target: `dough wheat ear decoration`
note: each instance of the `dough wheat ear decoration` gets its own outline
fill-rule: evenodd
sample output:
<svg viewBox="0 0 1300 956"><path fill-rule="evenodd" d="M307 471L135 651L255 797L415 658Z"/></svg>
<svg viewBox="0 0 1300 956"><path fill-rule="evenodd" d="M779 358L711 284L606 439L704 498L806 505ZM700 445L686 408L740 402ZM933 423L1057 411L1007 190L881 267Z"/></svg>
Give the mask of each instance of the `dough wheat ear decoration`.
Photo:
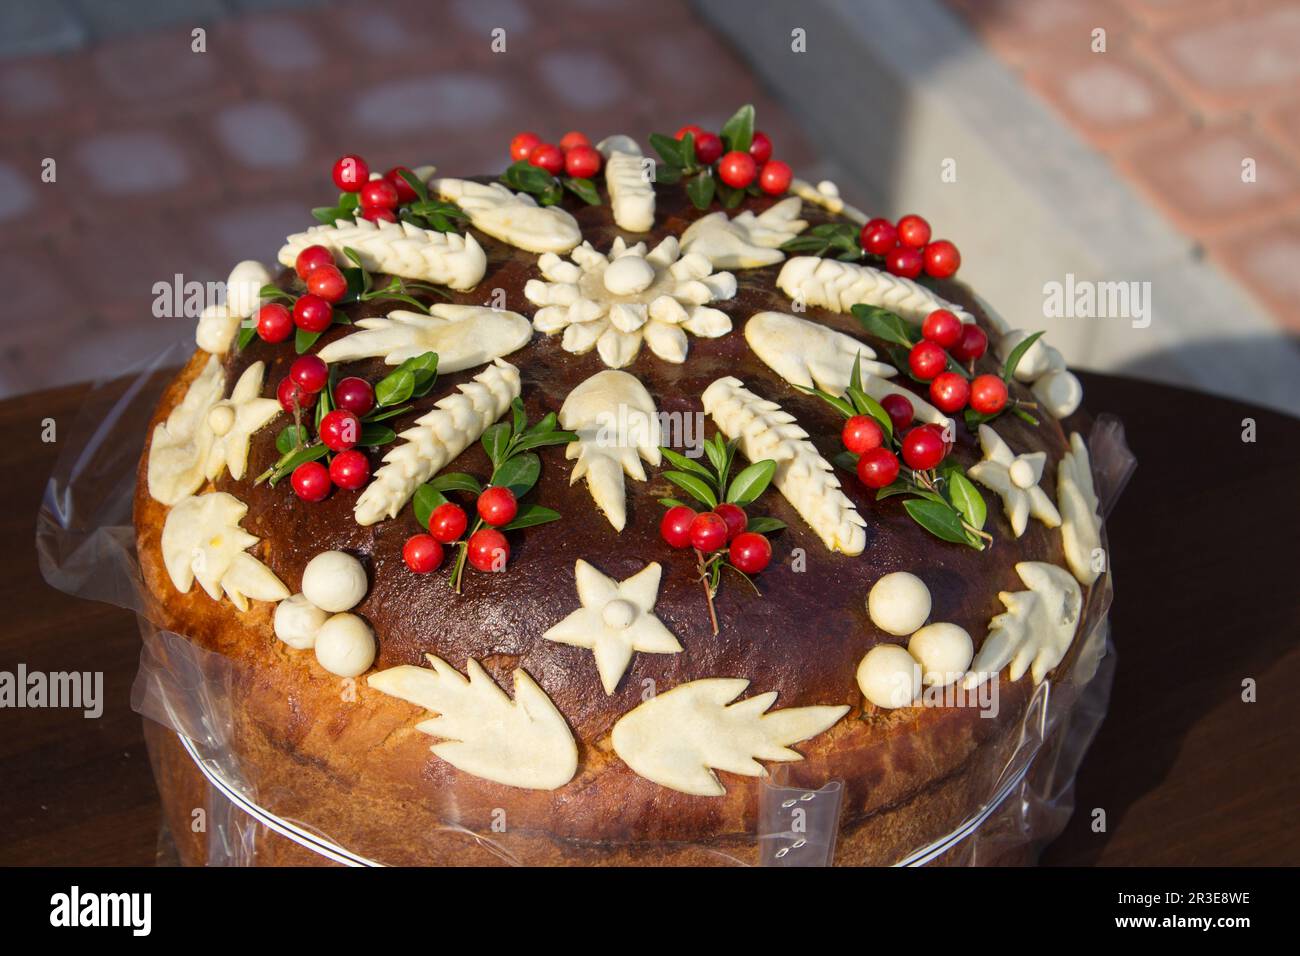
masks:
<svg viewBox="0 0 1300 956"><path fill-rule="evenodd" d="M385 454L384 462L358 500L354 511L357 523L369 526L385 518L394 518L418 488L459 455L508 409L521 388L519 371L515 366L498 359L469 382L461 385L458 391L439 400L432 411L425 414L398 436L405 441Z"/></svg>
<svg viewBox="0 0 1300 956"><path fill-rule="evenodd" d="M613 727L612 741L616 754L640 776L680 792L701 796L722 796L726 791L713 769L754 777L767 775L759 760L796 761L804 758L789 746L830 729L850 708L846 706L810 706L768 712L778 695L773 691L730 704L750 685L746 679L708 678L687 683L660 694L623 716Z"/></svg>
<svg viewBox="0 0 1300 956"><path fill-rule="evenodd" d="M500 183L485 184L455 178L434 178L427 185L443 199L456 203L469 217L473 226L485 233L511 245L535 253L567 253L582 240L581 230L572 215L557 206L541 206L529 195L512 191Z"/></svg>
<svg viewBox="0 0 1300 956"><path fill-rule="evenodd" d="M622 531L626 523L626 507L623 474L627 474L639 481L647 480L641 458L655 466L660 464L660 429L654 402L647 390L634 376L622 371L608 370L592 375L571 392L560 409L559 420L562 427L577 433L579 439L566 447L566 458L577 460L571 475L571 484L585 477L593 499L615 529Z"/></svg>
<svg viewBox="0 0 1300 956"><path fill-rule="evenodd" d="M733 377L724 377L712 383L702 395L703 407L726 436L739 441L739 449L751 462L770 458L777 463L772 483L808 523L828 549L850 555L860 554L866 546L865 521L842 490L830 463L821 456L793 417L776 403L765 400L745 388L741 381Z"/></svg>
<svg viewBox="0 0 1300 956"><path fill-rule="evenodd" d="M430 351L437 353L439 372L449 373L474 367L514 352L529 342L533 330L529 321L517 313L477 306L440 303L431 306L429 315L401 310L392 312L385 318L364 318L355 323L360 330L328 344L317 354L326 363L337 363L372 357L383 357L387 365L396 365Z"/></svg>
<svg viewBox="0 0 1300 956"><path fill-rule="evenodd" d="M649 180L641 148L636 141L625 135L615 135L598 142L596 148L605 158L605 178L615 222L620 228L630 232L647 232L653 227L655 207L654 186Z"/></svg>
<svg viewBox="0 0 1300 956"><path fill-rule="evenodd" d="M438 714L416 726L419 731L444 740L430 747L433 753L465 773L510 786L529 789L555 790L568 782L577 770L577 748L568 725L547 695L522 668L513 671L515 696L513 702L472 657L467 662L468 679L443 660L429 653L427 657L432 669L403 664L374 674L367 680L370 686Z"/></svg>
<svg viewBox="0 0 1300 956"><path fill-rule="evenodd" d="M299 252L311 245L323 245L333 253L337 262L345 262L344 248L357 251L360 266L367 271L442 284L457 290L471 290L482 278L486 269L486 255L473 235L438 232L421 228L409 222L390 223L340 219L329 225L320 225L290 236L278 254L278 262L287 267L294 267Z"/></svg>
<svg viewBox="0 0 1300 956"><path fill-rule="evenodd" d="M964 323L975 322L974 317L963 308L940 297L914 281L866 266L823 258L800 256L789 260L783 267L777 279L777 285L792 298L813 306L824 307L836 312L848 313L854 305L868 305L887 309L919 327L929 313L937 309L946 309L952 312Z"/></svg>

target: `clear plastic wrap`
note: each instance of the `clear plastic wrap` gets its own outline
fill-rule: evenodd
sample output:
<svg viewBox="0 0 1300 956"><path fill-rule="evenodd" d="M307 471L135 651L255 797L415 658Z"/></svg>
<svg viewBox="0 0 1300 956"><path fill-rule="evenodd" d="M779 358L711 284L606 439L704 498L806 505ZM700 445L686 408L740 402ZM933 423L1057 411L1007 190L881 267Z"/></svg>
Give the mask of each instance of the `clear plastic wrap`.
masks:
<svg viewBox="0 0 1300 956"><path fill-rule="evenodd" d="M131 517L137 463L147 424L174 369L189 357L179 346L116 379L94 386L78 419L60 438L63 451L46 490L38 520L36 542L42 571L49 583L70 594L127 608L140 615L143 648L131 704L143 717L169 829L183 861L219 865L253 865L265 861L379 866L363 846L343 846L312 824L310 804L283 792L259 793L230 743L236 682L232 662L148 621ZM1073 784L1077 768L1106 712L1115 662L1107 621L1112 577L1107 572L1092 589L1076 644L1052 679L1038 685L1024 713L1010 758L967 784L986 796L977 808L949 832L901 856L897 865L969 865L1033 861L1039 848L1060 833L1073 809ZM839 834L842 782L830 779L817 791L784 786L781 764L761 784L756 839L760 866L825 866L833 859ZM1103 519L1111 511L1135 464L1118 420L1103 416L1095 421L1087 438ZM505 863L530 863L508 845L449 823L446 830ZM745 861L721 849L702 849L712 863L741 864Z"/></svg>

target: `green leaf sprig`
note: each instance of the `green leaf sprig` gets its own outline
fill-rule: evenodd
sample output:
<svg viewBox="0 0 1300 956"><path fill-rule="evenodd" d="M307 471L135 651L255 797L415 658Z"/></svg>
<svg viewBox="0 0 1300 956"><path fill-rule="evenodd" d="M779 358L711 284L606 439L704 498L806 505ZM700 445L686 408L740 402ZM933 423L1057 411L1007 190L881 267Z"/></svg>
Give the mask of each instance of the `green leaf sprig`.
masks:
<svg viewBox="0 0 1300 956"><path fill-rule="evenodd" d="M1001 411L994 413L981 413L969 408L965 409L964 417L967 427L974 432L979 425L992 421L1008 410L1013 414L1032 425L1037 426L1040 421L1026 409L1037 408L1037 404L1017 400L1009 402ZM1018 344L1006 357L1001 374L1003 381L1009 388L1014 379L1014 375L1020 361L1034 343L1043 335L1043 331L1038 331L1028 336Z"/></svg>
<svg viewBox="0 0 1300 956"><path fill-rule="evenodd" d="M735 209L748 195L757 196L761 193L756 181L743 190L729 186L716 176L714 167L701 164L696 157L694 133L686 133L680 141L674 137L658 133L651 133L648 140L663 161L656 165L655 182L667 184L684 182L688 197L698 210L708 209L716 196L723 209ZM753 139L755 112L752 105L745 104L724 124L719 135L723 145L722 155L732 151L748 152Z"/></svg>
<svg viewBox="0 0 1300 956"><path fill-rule="evenodd" d="M854 225L847 223L825 223L813 227L803 234L794 237L781 244L780 249L789 254L807 255L821 257L833 257L841 261L857 261L863 258L865 254L859 243L859 231Z"/></svg>
<svg viewBox="0 0 1300 956"><path fill-rule="evenodd" d="M550 412L530 427L521 399L515 397L510 420L496 423L483 432L480 441L492 465L492 472L485 486L475 476L465 473L448 473L440 475L416 489L412 503L417 521L427 529L433 509L448 502L448 492L466 492L476 496L489 486L507 486L518 500L533 489L540 476L541 461L533 449L577 441L576 433L557 428L557 416ZM562 516L554 510L532 503L520 504L514 520L498 529L502 532L536 526L557 520ZM454 592L461 593L470 537L485 524L477 516L460 540L454 543L457 551L448 583Z"/></svg>
<svg viewBox="0 0 1300 956"><path fill-rule="evenodd" d="M567 190L589 205L597 206L603 204L598 191L591 179L562 176L557 177L525 160L518 160L510 165L500 178L501 182L516 191L527 193L535 197L540 206L549 206L558 203Z"/></svg>
<svg viewBox="0 0 1300 956"><path fill-rule="evenodd" d="M431 351L409 358L375 385L375 408L360 418L361 426L356 447L378 448L396 441L397 434L390 426L381 423L411 410L410 400L426 396L436 383L438 359L437 353ZM332 395L336 382L338 365L331 365L326 385L318 395L312 427L308 428L302 421L301 407L294 405L294 424L287 426L277 435L276 448L281 456L274 464L255 479L255 485L266 481L273 487L305 462L332 457L332 452L318 439L321 421L334 407Z"/></svg>
<svg viewBox="0 0 1300 956"><path fill-rule="evenodd" d="M430 196L426 183L409 170L400 167L398 173L416 195L416 199L399 207L398 214L399 218L420 227L443 233L456 231L468 221L468 215L454 203Z"/></svg>
<svg viewBox="0 0 1300 956"><path fill-rule="evenodd" d="M737 444L735 440L725 442L719 433L710 440L706 440L703 445L708 464L665 447L660 448L662 454L675 469L663 472L663 476L708 509L713 510L723 503L744 507L756 501L771 483L777 464L772 458L753 462L731 477ZM695 549L697 570L704 589L714 636L720 632L714 600L720 587L722 570L726 568L740 576L761 596L751 577L730 562L727 549L723 548L709 555ZM774 534L787 526L777 519L766 516L749 518L744 530L762 534ZM659 500L666 507L686 506L695 510L695 506L677 498L666 497Z"/></svg>
<svg viewBox="0 0 1300 956"><path fill-rule="evenodd" d="M987 510L981 495L959 466L950 458L931 471L914 470L900 464L899 479L876 492L877 502L897 495L911 495L902 506L915 522L940 539L982 550L993 538L983 531ZM854 362L845 396L835 396L817 388L799 387L801 391L818 396L847 419L859 415L869 415L881 428L885 442L901 459L902 436L895 434L889 415L881 404L864 392L861 374L861 354ZM832 457L835 464L855 473L859 456L846 450Z"/></svg>

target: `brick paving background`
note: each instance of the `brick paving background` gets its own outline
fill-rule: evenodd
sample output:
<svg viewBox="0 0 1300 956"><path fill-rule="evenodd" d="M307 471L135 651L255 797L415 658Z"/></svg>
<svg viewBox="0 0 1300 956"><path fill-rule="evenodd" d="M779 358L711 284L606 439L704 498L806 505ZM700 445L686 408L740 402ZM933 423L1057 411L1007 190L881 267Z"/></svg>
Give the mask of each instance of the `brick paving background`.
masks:
<svg viewBox="0 0 1300 956"><path fill-rule="evenodd" d="M1177 229L1198 241L1211 262L1223 267L1264 304L1290 333L1300 333L1300 3L1290 0L948 0L992 52L1050 104L1065 121L1108 158L1120 175L1134 183ZM1254 159L1254 182L1235 176L1245 159ZM1092 30L1105 29L1105 52L1091 50Z"/></svg>
<svg viewBox="0 0 1300 956"><path fill-rule="evenodd" d="M505 168L509 137L526 127L556 139L570 127L599 135L673 130L690 120L717 127L741 102L752 102L782 157L806 171L816 158L788 113L763 92L743 63L678 0L554 0L542 5L513 0L385 0L331 4L211 0L43 0L0 4L0 283L5 292L0 334L0 396L96 377L192 335L194 321L152 317L153 284L180 272L187 281L221 281L240 258L272 259L286 235L312 224L309 209L335 199L329 166L341 152L360 151L374 167L431 162L452 174L493 173ZM191 52L191 30L205 29L206 53ZM491 52L492 30L505 29L506 52ZM42 182L42 163L54 160L55 182Z"/></svg>

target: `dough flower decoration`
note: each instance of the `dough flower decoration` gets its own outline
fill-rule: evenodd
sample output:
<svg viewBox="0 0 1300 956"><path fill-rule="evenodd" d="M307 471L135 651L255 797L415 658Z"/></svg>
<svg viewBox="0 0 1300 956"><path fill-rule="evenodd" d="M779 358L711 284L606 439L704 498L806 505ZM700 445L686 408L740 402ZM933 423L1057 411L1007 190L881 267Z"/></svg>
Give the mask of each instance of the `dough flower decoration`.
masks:
<svg viewBox="0 0 1300 956"><path fill-rule="evenodd" d="M1029 516L1037 518L1050 528L1060 526L1061 518L1056 507L1047 495L1038 485L1046 459L1046 452L1036 452L1016 455L989 425L980 425L978 431L979 438L985 457L967 470L970 477L1001 495L1006 513L1016 537L1020 537L1025 531Z"/></svg>
<svg viewBox="0 0 1300 956"><path fill-rule="evenodd" d="M620 582L608 577L580 558L575 565L576 587L581 606L542 635L548 640L592 650L602 685L607 695L613 693L630 663L634 652L655 653L679 653L684 649L674 636L653 613L662 572L661 565L653 562L632 576Z"/></svg>
<svg viewBox="0 0 1300 956"><path fill-rule="evenodd" d="M607 256L585 242L573 250L570 261L553 254L543 254L537 262L544 278L529 280L524 291L529 301L540 307L532 320L535 328L546 335L563 333L562 345L566 351L581 355L595 348L607 367L622 368L633 362L643 342L661 359L674 363L684 362L688 349L687 333L708 338L723 336L733 328L730 317L707 303L735 297L737 282L730 272L715 272L707 257L692 252L681 256L678 240L670 236L648 253L644 242L628 246L621 237L615 240Z"/></svg>

